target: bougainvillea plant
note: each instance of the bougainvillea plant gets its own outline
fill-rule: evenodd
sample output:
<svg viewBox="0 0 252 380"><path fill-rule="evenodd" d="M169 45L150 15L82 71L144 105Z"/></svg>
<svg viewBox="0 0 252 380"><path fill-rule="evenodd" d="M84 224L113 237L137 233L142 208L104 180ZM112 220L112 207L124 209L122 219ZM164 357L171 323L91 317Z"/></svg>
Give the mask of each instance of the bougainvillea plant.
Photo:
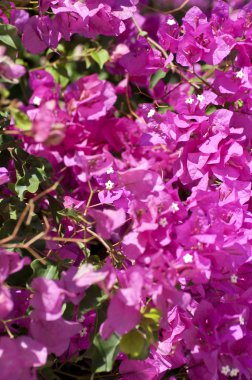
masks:
<svg viewBox="0 0 252 380"><path fill-rule="evenodd" d="M167 1L163 0L1 0L0 7L0 331L0 380L93 380L97 379L148 380L202 380L252 380L252 18L252 1L230 0Z"/></svg>

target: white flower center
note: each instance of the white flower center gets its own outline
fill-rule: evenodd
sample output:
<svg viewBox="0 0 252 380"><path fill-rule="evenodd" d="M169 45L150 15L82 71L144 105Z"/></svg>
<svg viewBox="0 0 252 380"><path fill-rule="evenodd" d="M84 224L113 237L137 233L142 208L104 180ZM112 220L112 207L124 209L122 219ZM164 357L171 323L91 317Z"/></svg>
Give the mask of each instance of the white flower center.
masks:
<svg viewBox="0 0 252 380"><path fill-rule="evenodd" d="M197 99L199 102L203 102L205 100L205 96L203 94L199 94L198 96L197 94Z"/></svg>
<svg viewBox="0 0 252 380"><path fill-rule="evenodd" d="M39 106L41 103L42 99L40 97L36 96L35 96L33 100L33 104L37 106Z"/></svg>
<svg viewBox="0 0 252 380"><path fill-rule="evenodd" d="M242 68L240 71L236 72L236 78L242 79L244 76L244 72L243 74Z"/></svg>
<svg viewBox="0 0 252 380"><path fill-rule="evenodd" d="M175 202L174 201L170 207L170 210L174 213L178 211L179 211L179 207L177 203Z"/></svg>
<svg viewBox="0 0 252 380"><path fill-rule="evenodd" d="M222 366L221 371L222 374L224 375L228 375L229 371L230 373L230 368L227 364L226 366Z"/></svg>
<svg viewBox="0 0 252 380"><path fill-rule="evenodd" d="M166 217L162 217L164 218L161 218L159 222L160 226L164 227L162 228L166 227L167 223L168 224Z"/></svg>
<svg viewBox="0 0 252 380"><path fill-rule="evenodd" d="M194 100L192 97L190 97L186 99L185 102L187 104L193 104Z"/></svg>
<svg viewBox="0 0 252 380"><path fill-rule="evenodd" d="M176 24L176 21L173 19L168 19L167 22L168 25L171 26Z"/></svg>
<svg viewBox="0 0 252 380"><path fill-rule="evenodd" d="M113 167L110 167L106 172L107 174L111 174L115 172L114 171Z"/></svg>
<svg viewBox="0 0 252 380"><path fill-rule="evenodd" d="M237 368L233 368L230 373L231 378L232 377L236 377L238 375L239 371L239 369Z"/></svg>
<svg viewBox="0 0 252 380"><path fill-rule="evenodd" d="M113 189L114 185L114 183L113 182L109 180L109 182L108 180L105 184L106 189L109 190Z"/></svg>
<svg viewBox="0 0 252 380"><path fill-rule="evenodd" d="M85 326L80 332L80 337L84 337L87 333L87 329Z"/></svg>
<svg viewBox="0 0 252 380"><path fill-rule="evenodd" d="M183 259L185 263L192 263L193 261L193 256L191 254L187 253L187 254L183 256Z"/></svg>
<svg viewBox="0 0 252 380"><path fill-rule="evenodd" d="M234 274L232 275L231 275L230 279L233 284L236 284L238 280L238 276Z"/></svg>

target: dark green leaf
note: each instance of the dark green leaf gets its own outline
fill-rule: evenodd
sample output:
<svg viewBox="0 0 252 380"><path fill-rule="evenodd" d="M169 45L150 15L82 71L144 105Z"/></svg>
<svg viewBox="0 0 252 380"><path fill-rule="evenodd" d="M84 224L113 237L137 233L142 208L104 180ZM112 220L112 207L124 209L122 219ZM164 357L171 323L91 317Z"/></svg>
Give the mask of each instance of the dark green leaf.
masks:
<svg viewBox="0 0 252 380"><path fill-rule="evenodd" d="M18 286L22 287L26 287L26 285L29 281L32 274L32 270L30 266L28 265L26 265L19 271L10 275L7 280L7 284L10 286L14 286L18 287Z"/></svg>
<svg viewBox="0 0 252 380"><path fill-rule="evenodd" d="M155 86L159 81L161 79L165 77L167 73L165 72L161 69L160 69L154 74L153 74L150 80L150 88L154 88Z"/></svg>
<svg viewBox="0 0 252 380"><path fill-rule="evenodd" d="M120 339L117 335L113 333L109 339L103 340L99 334L96 335L93 341L93 343L89 350L86 352L85 356L92 359L92 364L91 369L93 373L108 372L112 370L115 359L119 351L119 345Z"/></svg>
<svg viewBox="0 0 252 380"><path fill-rule="evenodd" d="M48 279L59 279L59 268L54 264L50 262L47 262L47 265L45 265L41 264L40 260L38 258L31 263L31 269L32 267L34 277L44 277Z"/></svg>
<svg viewBox="0 0 252 380"><path fill-rule="evenodd" d="M67 217L74 220L74 221L79 222L82 220L82 214L76 210L74 209L62 209L64 210L60 209L62 210L58 211L58 214L62 216Z"/></svg>
<svg viewBox="0 0 252 380"><path fill-rule="evenodd" d="M50 66L46 68L46 72L47 71L54 77L55 81L61 85L63 89L64 88L65 88L69 82L69 76L67 71L65 67L61 65L58 65L55 67Z"/></svg>
<svg viewBox="0 0 252 380"><path fill-rule="evenodd" d="M9 46L14 49L20 49L22 45L19 36L18 38L17 30L15 27L9 24L0 24L0 42L4 43L5 45Z"/></svg>
<svg viewBox="0 0 252 380"><path fill-rule="evenodd" d="M208 105L205 112L206 112L206 115L210 115L216 111L217 107L213 105L209 104L211 105Z"/></svg>
<svg viewBox="0 0 252 380"><path fill-rule="evenodd" d="M65 304L64 305L63 315L64 319L71 321L73 320L74 313L75 307L75 305L69 302Z"/></svg>
<svg viewBox="0 0 252 380"><path fill-rule="evenodd" d="M53 218L56 224L59 224L60 222L61 217L59 216L61 215L60 212L62 209L63 204L60 201L49 194L48 193L48 198L50 209L52 213Z"/></svg>
<svg viewBox="0 0 252 380"><path fill-rule="evenodd" d="M87 289L85 296L82 300L79 305L79 316L86 313L91 310L95 309L101 305L101 303L105 301L108 297L107 295L103 293L101 289L98 286L94 285Z"/></svg>

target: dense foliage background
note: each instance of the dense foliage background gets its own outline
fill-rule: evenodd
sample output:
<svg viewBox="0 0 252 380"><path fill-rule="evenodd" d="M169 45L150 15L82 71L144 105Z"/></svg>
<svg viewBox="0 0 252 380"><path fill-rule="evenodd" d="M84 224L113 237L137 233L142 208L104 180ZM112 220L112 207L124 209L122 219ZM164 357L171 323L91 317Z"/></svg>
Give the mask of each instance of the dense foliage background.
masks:
<svg viewBox="0 0 252 380"><path fill-rule="evenodd" d="M199 380L252 379L252 233L251 175L252 171L252 2L236 0L225 1L111 0L1 0L0 11L0 299L0 380L116 379L129 380L185 379Z"/></svg>

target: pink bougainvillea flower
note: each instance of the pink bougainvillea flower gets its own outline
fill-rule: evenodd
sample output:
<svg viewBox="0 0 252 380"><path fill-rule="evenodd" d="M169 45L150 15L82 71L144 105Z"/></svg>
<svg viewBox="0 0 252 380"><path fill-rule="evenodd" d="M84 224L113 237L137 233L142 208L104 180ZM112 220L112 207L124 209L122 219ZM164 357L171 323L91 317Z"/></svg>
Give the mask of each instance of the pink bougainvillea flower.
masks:
<svg viewBox="0 0 252 380"><path fill-rule="evenodd" d="M31 284L32 287L35 292L32 297L31 301L31 305L34 310L32 314L34 318L42 319L47 321L51 321L59 319L62 315L62 305L65 298L64 290L59 287L55 281L43 278L35 278Z"/></svg>
<svg viewBox="0 0 252 380"><path fill-rule="evenodd" d="M51 321L46 321L42 319L32 319L30 325L30 333L33 338L47 349L49 353L53 353L59 356L63 354L67 349L70 343L70 339L74 336L79 333L81 329L81 325L79 323L67 321L60 317L59 319Z"/></svg>
<svg viewBox="0 0 252 380"><path fill-rule="evenodd" d="M64 94L64 97L67 104L67 108L69 113L78 116L80 120L96 120L105 115L112 107L116 100L115 92L113 87L110 83L105 81L98 78L97 73L89 76L80 79L67 87Z"/></svg>
<svg viewBox="0 0 252 380"><path fill-rule="evenodd" d="M57 46L60 39L60 34L54 26L52 21L49 16L32 16L24 26L23 35L23 43L26 49L33 54L37 54L42 52L47 48L55 49Z"/></svg>
<svg viewBox="0 0 252 380"><path fill-rule="evenodd" d="M109 239L110 238L113 231L120 227L124 224L126 220L126 216L124 211L123 209L115 210L105 210L101 211L92 209L89 211L89 215L93 217L96 222L96 230L99 234L101 236L105 239Z"/></svg>
<svg viewBox="0 0 252 380"><path fill-rule="evenodd" d="M15 26L18 29L19 33L23 33L23 32L25 25L29 19L29 14L27 11L20 9L13 9L11 12L11 16L10 20L11 24Z"/></svg>
<svg viewBox="0 0 252 380"><path fill-rule="evenodd" d="M64 131L66 123L68 119L67 113L61 110L58 105L56 101L52 99L46 102L40 106L32 116L32 127L34 135L35 142L43 142L47 144L57 145L63 140L65 135Z"/></svg>
<svg viewBox="0 0 252 380"><path fill-rule="evenodd" d="M4 380L13 379L23 379L32 380L36 379L36 368L42 366L46 363L47 357L47 349L42 345L29 337L25 336L21 336L14 339L10 339L4 336L0 338L0 356L1 378Z"/></svg>
<svg viewBox="0 0 252 380"><path fill-rule="evenodd" d="M92 265L88 264L83 264L76 273L73 278L73 282L75 283L77 287L87 287L93 284L99 283L99 282L104 280L107 277L108 273L105 269L105 271L95 271Z"/></svg>
<svg viewBox="0 0 252 380"><path fill-rule="evenodd" d="M1 167L0 170L0 185L2 185L7 182L8 182L10 178L9 179L9 174L8 170L4 167Z"/></svg>
<svg viewBox="0 0 252 380"><path fill-rule="evenodd" d="M5 319L13 309L14 305L14 303L13 303L10 290L5 286L4 285L0 285L0 317L1 319Z"/></svg>
<svg viewBox="0 0 252 380"><path fill-rule="evenodd" d="M6 49L4 46L0 46L0 77L4 79L4 80L8 80L14 82L18 82L18 78L22 77L25 73L25 67L19 64L15 64L10 57L9 57L4 53L6 53Z"/></svg>

